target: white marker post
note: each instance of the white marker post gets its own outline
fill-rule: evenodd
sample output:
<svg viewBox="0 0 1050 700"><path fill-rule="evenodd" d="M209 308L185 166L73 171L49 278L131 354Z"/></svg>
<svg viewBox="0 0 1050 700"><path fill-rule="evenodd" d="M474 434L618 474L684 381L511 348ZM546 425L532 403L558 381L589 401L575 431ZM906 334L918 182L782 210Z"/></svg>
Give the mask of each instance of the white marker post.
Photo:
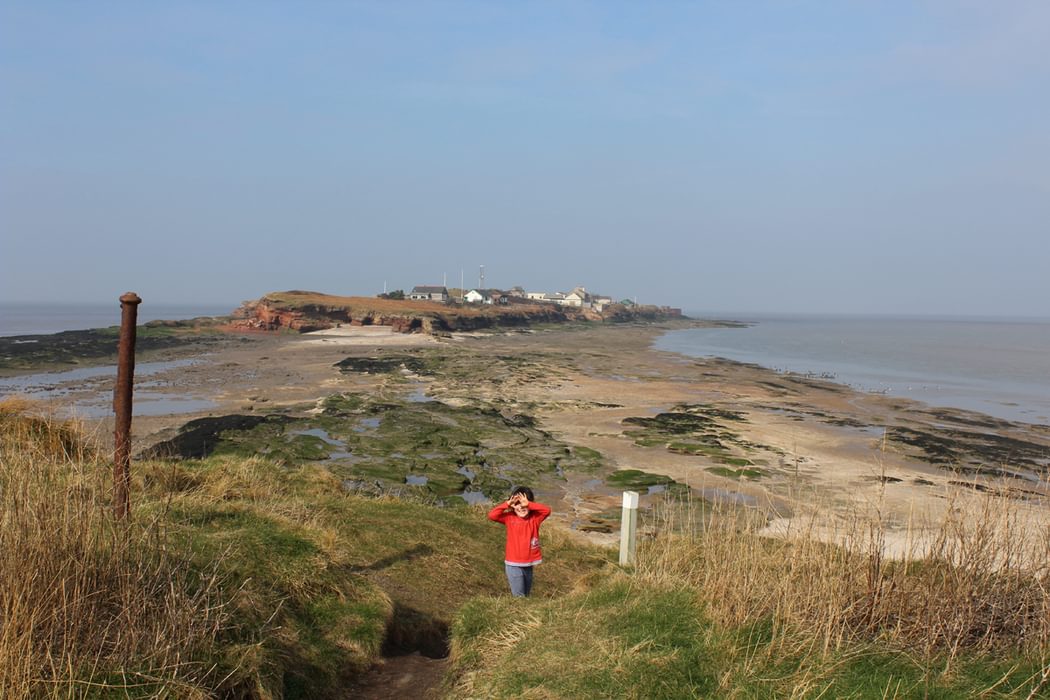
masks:
<svg viewBox="0 0 1050 700"><path fill-rule="evenodd" d="M623 503L621 527L621 536L619 558L619 562L621 566L633 564L635 560L636 542L637 517L639 498L639 493L632 491L624 491L623 496Z"/></svg>

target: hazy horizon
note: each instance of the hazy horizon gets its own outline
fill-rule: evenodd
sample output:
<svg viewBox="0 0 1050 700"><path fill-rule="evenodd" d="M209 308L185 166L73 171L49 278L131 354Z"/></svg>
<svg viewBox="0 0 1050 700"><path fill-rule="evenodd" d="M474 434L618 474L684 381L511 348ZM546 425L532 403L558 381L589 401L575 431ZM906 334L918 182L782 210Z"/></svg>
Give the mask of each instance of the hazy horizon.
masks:
<svg viewBox="0 0 1050 700"><path fill-rule="evenodd" d="M567 290L574 286L645 303L732 309L728 314L792 313L1033 318L1049 317L1050 134L1044 126L1050 107L1050 4L1029 0L990 5L977 2L639 4L622 2L444 3L42 3L11 0L0 5L0 298L15 302L110 301L129 289L155 304L207 304L292 289L365 296L419 284L478 285L478 265L485 265L487 287Z"/></svg>

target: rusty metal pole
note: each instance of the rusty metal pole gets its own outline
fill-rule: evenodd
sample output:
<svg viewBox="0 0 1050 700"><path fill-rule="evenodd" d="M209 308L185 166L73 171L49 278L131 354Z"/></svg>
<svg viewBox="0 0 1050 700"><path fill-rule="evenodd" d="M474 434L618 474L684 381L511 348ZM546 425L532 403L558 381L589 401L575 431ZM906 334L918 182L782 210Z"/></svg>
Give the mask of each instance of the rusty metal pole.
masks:
<svg viewBox="0 0 1050 700"><path fill-rule="evenodd" d="M134 352L136 337L137 308L142 301L138 295L132 292L128 292L120 297L121 307L121 325L118 352L118 367L113 406L115 415L114 454L114 480L113 505L115 517L119 520L126 518L130 507L130 466L131 444L130 432L132 419L132 393L134 369Z"/></svg>

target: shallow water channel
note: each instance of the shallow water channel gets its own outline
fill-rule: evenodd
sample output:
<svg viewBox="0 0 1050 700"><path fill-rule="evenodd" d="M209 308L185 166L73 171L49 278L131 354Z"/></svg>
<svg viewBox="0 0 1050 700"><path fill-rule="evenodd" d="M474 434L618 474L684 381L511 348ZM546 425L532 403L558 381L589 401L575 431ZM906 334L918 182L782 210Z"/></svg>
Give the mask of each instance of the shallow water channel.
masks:
<svg viewBox="0 0 1050 700"><path fill-rule="evenodd" d="M116 365L56 371L0 378L0 397L19 396L53 405L58 414L88 418L100 418L113 414L112 401L117 372ZM168 361L138 363L135 367L134 410L135 415L154 416L196 412L214 408L218 405L213 401L178 392L156 391L166 384L157 380L142 380L169 371L199 364L202 360L194 358Z"/></svg>

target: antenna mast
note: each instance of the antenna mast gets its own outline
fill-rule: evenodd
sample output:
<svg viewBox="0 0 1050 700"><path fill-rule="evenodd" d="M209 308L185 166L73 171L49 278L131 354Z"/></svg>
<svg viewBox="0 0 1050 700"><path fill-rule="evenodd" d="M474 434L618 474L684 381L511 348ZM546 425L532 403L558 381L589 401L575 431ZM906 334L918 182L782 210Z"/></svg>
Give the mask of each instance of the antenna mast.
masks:
<svg viewBox="0 0 1050 700"><path fill-rule="evenodd" d="M485 274L484 265L480 265L479 276L479 291L485 289Z"/></svg>

